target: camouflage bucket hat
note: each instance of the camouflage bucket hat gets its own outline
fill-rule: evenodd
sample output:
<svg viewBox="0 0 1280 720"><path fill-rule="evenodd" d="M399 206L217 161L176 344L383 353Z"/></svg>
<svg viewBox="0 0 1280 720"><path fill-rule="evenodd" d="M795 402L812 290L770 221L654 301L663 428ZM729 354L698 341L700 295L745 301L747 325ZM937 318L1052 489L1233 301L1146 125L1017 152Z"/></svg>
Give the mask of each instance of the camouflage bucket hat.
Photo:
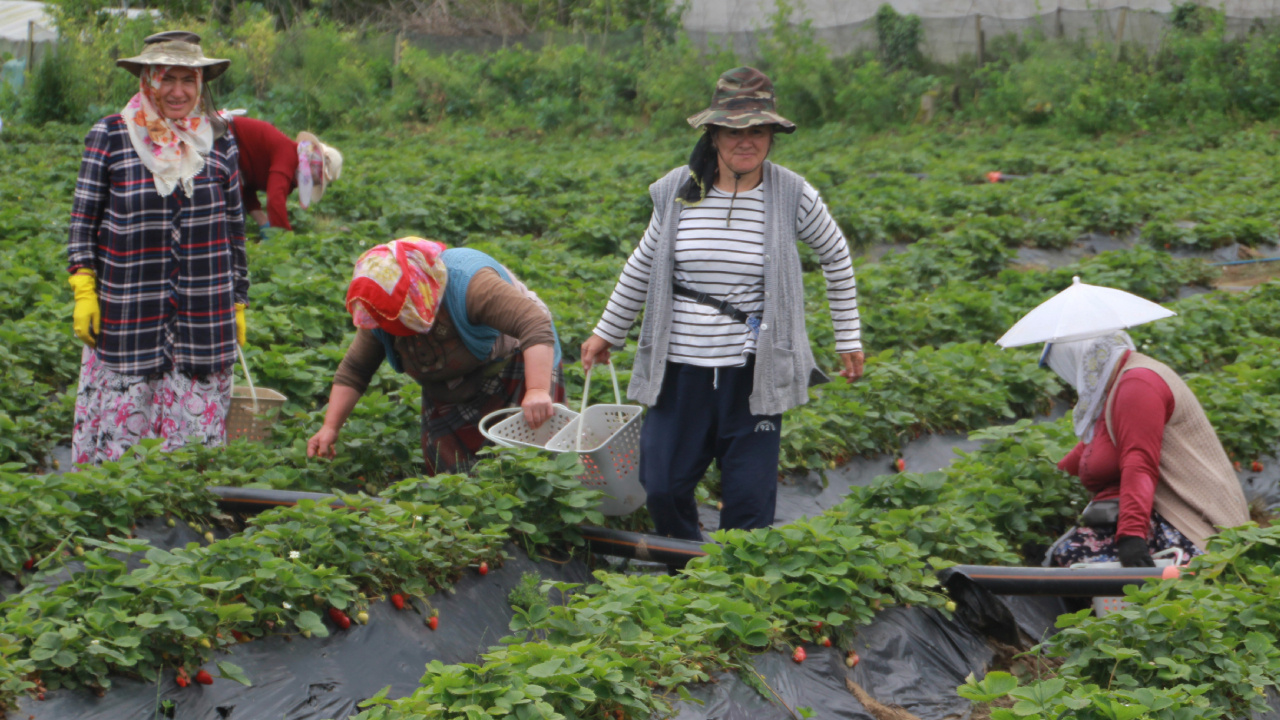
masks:
<svg viewBox="0 0 1280 720"><path fill-rule="evenodd" d="M230 60L205 57L200 45L200 36L195 33L184 31L169 31L152 35L144 39L144 50L138 56L116 60L116 64L137 76L145 66L158 65L204 68L204 81L210 81L222 74L230 66Z"/></svg>
<svg viewBox="0 0 1280 720"><path fill-rule="evenodd" d="M723 73L719 79L709 108L688 118L689 123L694 129L709 124L731 128L743 128L761 125L776 125L782 133L795 132L796 125L776 112L774 87L771 80L759 70L749 67L739 67Z"/></svg>

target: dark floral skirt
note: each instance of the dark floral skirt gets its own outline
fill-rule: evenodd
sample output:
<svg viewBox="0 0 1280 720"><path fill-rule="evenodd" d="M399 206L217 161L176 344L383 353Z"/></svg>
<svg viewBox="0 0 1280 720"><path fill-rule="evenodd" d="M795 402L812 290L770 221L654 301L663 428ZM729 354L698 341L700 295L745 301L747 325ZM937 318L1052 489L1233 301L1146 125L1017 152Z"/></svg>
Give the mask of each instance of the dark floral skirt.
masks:
<svg viewBox="0 0 1280 720"><path fill-rule="evenodd" d="M479 391L473 399L462 403L435 403L424 395L422 401L422 446L427 474L468 472L476 460L476 452L489 443L478 430L478 422L490 413L503 408L520 406L525 392L525 366L523 353L517 353L508 360L502 370L485 380ZM553 402L563 403L565 399L564 381L562 366L557 364L553 372L550 393Z"/></svg>
<svg viewBox="0 0 1280 720"><path fill-rule="evenodd" d="M1048 551L1044 565L1054 567L1068 567L1076 563L1113 562L1118 560L1115 528L1082 527L1075 527L1058 539ZM1181 548L1187 558L1203 554L1189 539L1154 510L1148 535L1148 547L1151 554L1171 548Z"/></svg>

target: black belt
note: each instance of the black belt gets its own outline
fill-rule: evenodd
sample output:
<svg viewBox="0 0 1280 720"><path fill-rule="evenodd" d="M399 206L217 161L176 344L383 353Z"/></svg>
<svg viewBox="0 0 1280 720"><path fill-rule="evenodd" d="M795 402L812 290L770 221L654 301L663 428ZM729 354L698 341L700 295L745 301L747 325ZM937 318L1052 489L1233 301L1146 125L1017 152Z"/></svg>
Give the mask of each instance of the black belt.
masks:
<svg viewBox="0 0 1280 720"><path fill-rule="evenodd" d="M715 308L721 313L740 323L748 323L751 316L733 305L706 293L694 290L673 281L673 291L675 295L689 299L701 304Z"/></svg>

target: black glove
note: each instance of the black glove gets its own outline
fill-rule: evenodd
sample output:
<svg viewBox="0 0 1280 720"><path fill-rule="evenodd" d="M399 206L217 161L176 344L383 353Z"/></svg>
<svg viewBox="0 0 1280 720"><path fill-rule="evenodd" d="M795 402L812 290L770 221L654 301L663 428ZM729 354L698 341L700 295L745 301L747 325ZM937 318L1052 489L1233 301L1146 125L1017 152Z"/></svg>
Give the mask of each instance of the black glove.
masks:
<svg viewBox="0 0 1280 720"><path fill-rule="evenodd" d="M1123 567L1156 567L1148 549L1148 544L1145 538L1134 536L1120 537L1117 543L1117 553Z"/></svg>

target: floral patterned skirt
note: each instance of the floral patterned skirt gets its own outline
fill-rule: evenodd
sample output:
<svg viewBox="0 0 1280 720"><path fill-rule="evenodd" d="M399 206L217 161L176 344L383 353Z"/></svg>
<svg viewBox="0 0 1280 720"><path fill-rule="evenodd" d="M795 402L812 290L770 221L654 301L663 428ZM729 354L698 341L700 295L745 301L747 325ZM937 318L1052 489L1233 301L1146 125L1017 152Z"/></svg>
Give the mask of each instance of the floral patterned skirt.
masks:
<svg viewBox="0 0 1280 720"><path fill-rule="evenodd" d="M487 414L506 407L520 407L525 391L525 365L522 351L511 357L501 371L488 378L473 399L462 403L436 403L424 394L422 400L422 430L421 441L427 474L468 472L476 460L476 452L488 443L478 430L479 421ZM562 365L558 365L553 369L550 393L553 402L564 403L565 395Z"/></svg>
<svg viewBox="0 0 1280 720"><path fill-rule="evenodd" d="M1047 554L1045 566L1068 567L1076 563L1112 562L1118 560L1115 528L1101 528L1081 526L1073 528L1056 541ZM1204 553L1174 526L1153 510L1148 536L1148 549L1153 554L1160 551L1176 547L1182 549L1187 559Z"/></svg>
<svg viewBox="0 0 1280 720"><path fill-rule="evenodd" d="M176 370L148 375L124 375L110 370L102 363L93 349L85 347L82 356L82 365L77 392L72 440L72 457L74 462L95 464L118 460L129 447L146 438L163 438L162 449L167 451L189 443L216 446L224 444L226 437L225 422L230 403L232 376L231 369L197 378Z"/></svg>

